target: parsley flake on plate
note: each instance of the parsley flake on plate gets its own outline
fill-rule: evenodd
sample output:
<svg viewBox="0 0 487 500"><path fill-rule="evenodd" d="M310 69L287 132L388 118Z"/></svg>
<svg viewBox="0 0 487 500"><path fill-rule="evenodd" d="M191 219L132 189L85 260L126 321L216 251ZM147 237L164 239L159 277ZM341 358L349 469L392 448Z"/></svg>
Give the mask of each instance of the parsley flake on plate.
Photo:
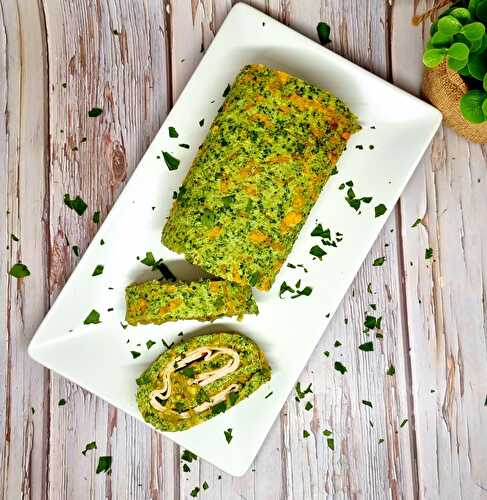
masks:
<svg viewBox="0 0 487 500"><path fill-rule="evenodd" d="M273 391L272 391L266 395L264 399L266 399L270 397L273 393Z"/></svg>
<svg viewBox="0 0 487 500"><path fill-rule="evenodd" d="M229 445L232 439L233 439L232 432L233 429L232 428L228 428L228 429L224 431L224 435L226 440Z"/></svg>
<svg viewBox="0 0 487 500"><path fill-rule="evenodd" d="M96 441L92 441L92 442L87 443L84 450L82 452L83 455L86 456L87 451L95 449L97 449Z"/></svg>
<svg viewBox="0 0 487 500"><path fill-rule="evenodd" d="M322 260L322 257L328 254L319 246L317 244L310 249L309 253L320 260Z"/></svg>
<svg viewBox="0 0 487 500"><path fill-rule="evenodd" d="M130 351L131 354L133 359L137 359L141 354L140 352L134 351Z"/></svg>
<svg viewBox="0 0 487 500"><path fill-rule="evenodd" d="M69 194L66 193L64 196L64 204L75 211L79 216L83 215L83 214L87 208L87 205L84 200L77 195L75 198L71 199Z"/></svg>
<svg viewBox="0 0 487 500"><path fill-rule="evenodd" d="M31 274L27 266L21 262L18 262L12 266L8 273L9 274L17 279L26 277L30 275Z"/></svg>
<svg viewBox="0 0 487 500"><path fill-rule="evenodd" d="M80 254L80 249L78 245L73 245L72 248L73 253L78 257Z"/></svg>
<svg viewBox="0 0 487 500"><path fill-rule="evenodd" d="M19 240L19 239L16 235L12 233L11 235L11 239L16 242L20 241Z"/></svg>
<svg viewBox="0 0 487 500"><path fill-rule="evenodd" d="M183 471L186 472L190 472L191 470L189 466L185 463L183 465Z"/></svg>
<svg viewBox="0 0 487 500"><path fill-rule="evenodd" d="M179 135L175 128L172 126L171 125L168 129L168 133L170 138L175 138L179 137Z"/></svg>
<svg viewBox="0 0 487 500"><path fill-rule="evenodd" d="M112 456L100 456L99 459L96 471L96 475L102 472L108 473L111 473Z"/></svg>
<svg viewBox="0 0 487 500"><path fill-rule="evenodd" d="M200 127L203 127L204 123L204 118L202 119L198 122Z"/></svg>
<svg viewBox="0 0 487 500"><path fill-rule="evenodd" d="M230 84L227 84L227 86L224 91L222 95L224 97L226 97L230 91L231 87Z"/></svg>
<svg viewBox="0 0 487 500"><path fill-rule="evenodd" d="M387 209L385 205L381 203L382 204L377 205L374 210L375 210L375 216L376 218L386 213Z"/></svg>
<svg viewBox="0 0 487 500"><path fill-rule="evenodd" d="M102 321L100 321L100 316L99 312L94 309L88 314L88 315L83 322L85 325L90 324L98 324Z"/></svg>
<svg viewBox="0 0 487 500"><path fill-rule="evenodd" d="M169 152L163 151L162 150L163 157L165 162L168 169L168 170L173 171L177 169L180 163L180 160L171 155Z"/></svg>
<svg viewBox="0 0 487 500"><path fill-rule="evenodd" d="M102 274L104 269L104 266L100 264L96 266L92 274L92 276L97 276Z"/></svg>
<svg viewBox="0 0 487 500"><path fill-rule="evenodd" d="M146 346L149 351L151 347L157 343L149 339L146 343Z"/></svg>
<svg viewBox="0 0 487 500"><path fill-rule="evenodd" d="M178 146L185 149L189 149L190 147L190 145L185 143L180 143Z"/></svg>
<svg viewBox="0 0 487 500"><path fill-rule="evenodd" d="M406 424L408 421L408 419L404 419L400 424L400 428L403 428Z"/></svg>

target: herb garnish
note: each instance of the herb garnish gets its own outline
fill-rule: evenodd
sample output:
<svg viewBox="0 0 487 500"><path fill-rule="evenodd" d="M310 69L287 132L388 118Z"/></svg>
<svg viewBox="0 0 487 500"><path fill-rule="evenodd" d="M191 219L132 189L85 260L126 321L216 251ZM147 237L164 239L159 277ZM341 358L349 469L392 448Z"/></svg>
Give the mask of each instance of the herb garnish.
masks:
<svg viewBox="0 0 487 500"><path fill-rule="evenodd" d="M228 428L228 429L224 431L224 435L226 440L229 445L233 437L232 434L232 428Z"/></svg>
<svg viewBox="0 0 487 500"><path fill-rule="evenodd" d="M74 254L78 257L80 254L80 249L78 245L73 245L72 248Z"/></svg>
<svg viewBox="0 0 487 500"><path fill-rule="evenodd" d="M320 237L324 239L331 239L331 234L330 229L328 229L324 230L321 223L320 223L311 231L311 236L315 236Z"/></svg>
<svg viewBox="0 0 487 500"><path fill-rule="evenodd" d="M345 184L350 187L349 188L346 195L345 199L350 206L356 211L359 211L362 202L368 204L372 201L372 197L368 196L357 198L354 191L352 187L353 185L353 181L349 181ZM340 187L340 189L344 189L343 184Z"/></svg>
<svg viewBox="0 0 487 500"><path fill-rule="evenodd" d="M309 401L308 401L305 406L305 410L308 411L312 409L313 408L313 404Z"/></svg>
<svg viewBox="0 0 487 500"><path fill-rule="evenodd" d="M209 487L208 483L205 481L202 485L203 490L207 490Z"/></svg>
<svg viewBox="0 0 487 500"><path fill-rule="evenodd" d="M307 430L303 430L303 438L307 438L311 435L310 434Z"/></svg>
<svg viewBox="0 0 487 500"><path fill-rule="evenodd" d="M198 459L197 455L192 452L188 450L184 450L181 456L181 460L191 463L192 461L196 461L197 457Z"/></svg>
<svg viewBox="0 0 487 500"><path fill-rule="evenodd" d="M88 112L88 116L91 117L97 117L101 115L103 111L103 109L102 108L94 107Z"/></svg>
<svg viewBox="0 0 487 500"><path fill-rule="evenodd" d="M433 252L432 248L427 248L425 251L425 259L429 259L432 258L433 254Z"/></svg>
<svg viewBox="0 0 487 500"><path fill-rule="evenodd" d="M19 240L19 238L15 235L12 233L11 235L11 239L16 242L20 241Z"/></svg>
<svg viewBox="0 0 487 500"><path fill-rule="evenodd" d="M412 225L411 228L414 228L418 226L418 225L423 223L422 219L418 218Z"/></svg>
<svg viewBox="0 0 487 500"><path fill-rule="evenodd" d="M224 91L222 95L224 97L226 97L230 91L231 87L230 84L227 84L227 86Z"/></svg>
<svg viewBox="0 0 487 500"><path fill-rule="evenodd" d="M332 438L327 438L327 445L330 450L334 451L335 447L334 449L334 439Z"/></svg>
<svg viewBox="0 0 487 500"><path fill-rule="evenodd" d="M146 346L148 350L150 350L152 346L156 344L157 343L149 339L146 343Z"/></svg>
<svg viewBox="0 0 487 500"><path fill-rule="evenodd" d="M94 449L97 449L96 441L92 441L92 442L87 443L84 450L82 452L83 455L86 456L87 451Z"/></svg>
<svg viewBox="0 0 487 500"><path fill-rule="evenodd" d="M400 428L404 427L408 421L408 419L404 419L400 424Z"/></svg>
<svg viewBox="0 0 487 500"><path fill-rule="evenodd" d="M374 351L374 349L373 342L369 341L360 345L359 346L358 348L363 351L365 352L369 352Z"/></svg>
<svg viewBox="0 0 487 500"><path fill-rule="evenodd" d="M373 408L373 406L371 402L367 400L362 400L362 404L363 404L370 407L371 408Z"/></svg>
<svg viewBox="0 0 487 500"><path fill-rule="evenodd" d="M164 151L162 151L163 157L166 164L166 165L170 171L173 171L177 169L181 161L177 159L168 152Z"/></svg>
<svg viewBox="0 0 487 500"><path fill-rule="evenodd" d="M322 257L328 254L319 246L317 244L310 249L309 253L320 260L322 260Z"/></svg>
<svg viewBox="0 0 487 500"><path fill-rule="evenodd" d="M64 406L66 404L66 400L63 398L58 401L58 406Z"/></svg>
<svg viewBox="0 0 487 500"><path fill-rule="evenodd" d="M145 265L152 268L152 270L158 270L166 280L176 281L176 277L164 263L162 257L156 261L155 257L151 251L147 251L144 259L141 259L140 262Z"/></svg>
<svg viewBox="0 0 487 500"><path fill-rule="evenodd" d="M214 415L220 414L225 412L227 408L226 406L226 402L224 401L223 401L213 406L212 413Z"/></svg>
<svg viewBox="0 0 487 500"><path fill-rule="evenodd" d="M99 459L96 471L96 474L103 472L110 474L111 472L112 457L110 456L100 456Z"/></svg>
<svg viewBox="0 0 487 500"><path fill-rule="evenodd" d="M346 373L347 372L347 368L341 363L342 362L336 361L334 365L335 370L339 371L342 375Z"/></svg>
<svg viewBox="0 0 487 500"><path fill-rule="evenodd" d="M180 142L179 147L186 149L189 149L190 147L190 145L185 143L181 143Z"/></svg>
<svg viewBox="0 0 487 500"><path fill-rule="evenodd" d="M194 368L190 366L186 366L180 370L179 369L180 373L189 378L194 378Z"/></svg>
<svg viewBox="0 0 487 500"><path fill-rule="evenodd" d="M394 375L396 371L395 372L395 368L393 364L391 364L388 369L386 373L388 374L386 375L392 376Z"/></svg>
<svg viewBox="0 0 487 500"><path fill-rule="evenodd" d="M203 128L204 123L204 118L202 119L198 122L201 128L202 126Z"/></svg>
<svg viewBox="0 0 487 500"><path fill-rule="evenodd" d="M131 354L133 359L137 359L141 354L140 352L134 351L130 351Z"/></svg>
<svg viewBox="0 0 487 500"><path fill-rule="evenodd" d="M325 45L331 42L330 35L330 31L331 31L330 27L327 23L323 22L319 22L317 25L317 32L319 40L322 45Z"/></svg>
<svg viewBox="0 0 487 500"><path fill-rule="evenodd" d="M386 259L383 255L382 257L379 257L374 260L372 265L377 267L378 266L382 266Z"/></svg>
<svg viewBox="0 0 487 500"><path fill-rule="evenodd" d="M272 391L266 395L264 399L266 399L272 395L273 393L273 391Z"/></svg>
<svg viewBox="0 0 487 500"><path fill-rule="evenodd" d="M186 472L190 472L191 470L189 466L185 463L183 465L183 471Z"/></svg>
<svg viewBox="0 0 487 500"><path fill-rule="evenodd" d="M386 213L387 209L385 205L381 203L375 207L375 216L376 218Z"/></svg>
<svg viewBox="0 0 487 500"><path fill-rule="evenodd" d="M73 199L71 199L69 194L65 194L64 197L64 202L66 206L67 206L71 209L75 210L77 214L81 216L85 211L87 207L87 205L84 200L77 196Z"/></svg>
<svg viewBox="0 0 487 500"><path fill-rule="evenodd" d="M9 274L17 279L26 277L30 275L31 274L28 268L25 264L19 262L15 264L14 264L9 271Z"/></svg>
<svg viewBox="0 0 487 500"><path fill-rule="evenodd" d="M190 494L192 497L196 497L198 494L200 490L200 488L199 487L195 487L190 493Z"/></svg>
<svg viewBox="0 0 487 500"><path fill-rule="evenodd" d="M96 266L92 274L92 276L97 276L102 274L104 269L104 266L100 264Z"/></svg>
<svg viewBox="0 0 487 500"><path fill-rule="evenodd" d="M179 137L179 135L175 128L171 126L170 126L168 130L169 136L171 138L175 138Z"/></svg>
<svg viewBox="0 0 487 500"><path fill-rule="evenodd" d="M295 387L296 393L297 394L296 401L300 401L308 394L313 392L311 388L312 384L311 382L304 391L301 388L300 382L298 381Z"/></svg>
<svg viewBox="0 0 487 500"><path fill-rule="evenodd" d="M342 344L340 341L336 340L334 344L334 347L337 348L341 346Z"/></svg>
<svg viewBox="0 0 487 500"><path fill-rule="evenodd" d="M85 325L90 324L98 324L102 321L100 321L100 316L99 312L94 309L92 309L90 313L88 315L83 322Z"/></svg>

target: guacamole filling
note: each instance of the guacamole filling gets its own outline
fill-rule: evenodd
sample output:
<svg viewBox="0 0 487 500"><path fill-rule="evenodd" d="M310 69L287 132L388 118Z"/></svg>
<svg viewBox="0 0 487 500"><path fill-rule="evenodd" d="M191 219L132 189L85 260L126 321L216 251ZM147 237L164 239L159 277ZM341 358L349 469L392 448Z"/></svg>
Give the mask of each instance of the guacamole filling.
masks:
<svg viewBox="0 0 487 500"><path fill-rule="evenodd" d="M188 261L223 279L268 291L287 257L323 187L333 171L352 133L360 129L356 117L340 99L325 91L289 74L258 64L245 66L237 77L194 160L173 204L170 216L163 230L162 241L171 250L183 254Z"/></svg>
<svg viewBox="0 0 487 500"><path fill-rule="evenodd" d="M249 339L236 333L219 333L199 336L174 346L160 356L156 361L137 381L138 385L137 400L140 410L145 420L161 430L172 431L184 430L211 418L233 406L256 390L261 385L269 380L271 371L262 351Z"/></svg>

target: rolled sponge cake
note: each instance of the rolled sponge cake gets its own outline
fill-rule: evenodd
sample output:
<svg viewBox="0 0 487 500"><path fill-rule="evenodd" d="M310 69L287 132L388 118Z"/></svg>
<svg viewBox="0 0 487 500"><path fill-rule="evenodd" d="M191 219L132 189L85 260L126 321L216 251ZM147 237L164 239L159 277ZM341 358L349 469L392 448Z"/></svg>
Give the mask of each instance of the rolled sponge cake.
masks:
<svg viewBox="0 0 487 500"><path fill-rule="evenodd" d="M162 241L171 250L183 254L188 261L202 267L211 274L230 281L267 290L271 287L276 275L290 252L307 217L342 153L351 134L360 129L356 117L341 100L327 92L288 74L259 64L245 66L239 73L195 158L174 202L169 218L163 230Z"/></svg>

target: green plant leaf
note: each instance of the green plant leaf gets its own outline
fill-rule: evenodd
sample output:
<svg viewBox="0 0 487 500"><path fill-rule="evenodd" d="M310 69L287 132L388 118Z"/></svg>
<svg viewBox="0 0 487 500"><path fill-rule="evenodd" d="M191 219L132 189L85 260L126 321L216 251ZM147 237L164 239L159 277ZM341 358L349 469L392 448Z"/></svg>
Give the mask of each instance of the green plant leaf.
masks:
<svg viewBox="0 0 487 500"><path fill-rule="evenodd" d="M476 9L480 1L481 0L470 0L468 5L468 9L471 14L471 15L475 15L476 11Z"/></svg>
<svg viewBox="0 0 487 500"><path fill-rule="evenodd" d="M432 37L438 30L438 26L437 22L435 22L431 24L430 29L430 36Z"/></svg>
<svg viewBox="0 0 487 500"><path fill-rule="evenodd" d="M485 52L487 48L487 34L483 34L485 35L479 40L471 43L470 53L474 53L481 54Z"/></svg>
<svg viewBox="0 0 487 500"><path fill-rule="evenodd" d="M481 54L471 54L469 58L468 67L470 74L475 78L479 80L483 81L484 76L487 72L487 59Z"/></svg>
<svg viewBox="0 0 487 500"><path fill-rule="evenodd" d="M447 47L451 44L452 39L452 35L443 33L439 31L433 35L431 39L431 43L434 47L438 48Z"/></svg>
<svg viewBox="0 0 487 500"><path fill-rule="evenodd" d="M466 8L461 7L457 7L452 10L450 14L452 16L459 20L462 24L465 24L471 21L471 15L470 11Z"/></svg>
<svg viewBox="0 0 487 500"><path fill-rule="evenodd" d="M487 73L484 77L483 83L483 87L486 92L487 92Z"/></svg>
<svg viewBox="0 0 487 500"><path fill-rule="evenodd" d="M483 0L478 3L478 4L475 11L476 17L485 23L487 23L487 0Z"/></svg>
<svg viewBox="0 0 487 500"><path fill-rule="evenodd" d="M457 42L456 42L452 44L448 50L448 56L455 59L460 60L464 60L468 59L469 54L469 50L468 46L463 43Z"/></svg>
<svg viewBox="0 0 487 500"><path fill-rule="evenodd" d="M426 50L423 56L423 63L427 68L433 68L439 65L445 59L446 55L446 49L430 49Z"/></svg>
<svg viewBox="0 0 487 500"><path fill-rule="evenodd" d="M319 22L317 26L317 32L319 39L320 43L323 45L327 44L331 42L330 35L330 27L327 23L323 22Z"/></svg>
<svg viewBox="0 0 487 500"><path fill-rule="evenodd" d="M461 29L461 34L465 35L468 40L472 41L480 39L484 36L485 32L485 25L479 22L474 22L466 25Z"/></svg>
<svg viewBox="0 0 487 500"><path fill-rule="evenodd" d="M448 16L443 17L438 20L438 31L445 34L452 36L457 33L462 29L462 25L457 19L450 15L446 15Z"/></svg>
<svg viewBox="0 0 487 500"><path fill-rule="evenodd" d="M453 70L457 72L458 72L466 66L468 62L468 59L461 60L449 57L448 60L448 67Z"/></svg>
<svg viewBox="0 0 487 500"><path fill-rule="evenodd" d="M482 110L484 114L485 120L487 120L487 98L485 99L484 100L482 104Z"/></svg>
<svg viewBox="0 0 487 500"><path fill-rule="evenodd" d="M487 92L480 90L471 90L462 97L460 101L460 107L462 114L465 118L467 120L473 123L483 123L486 119L482 107L484 102L487 98Z"/></svg>
<svg viewBox="0 0 487 500"><path fill-rule="evenodd" d="M463 43L469 47L470 49L472 42L468 39L467 39L465 35L461 33L457 33L459 34L454 35L453 40L455 42Z"/></svg>

